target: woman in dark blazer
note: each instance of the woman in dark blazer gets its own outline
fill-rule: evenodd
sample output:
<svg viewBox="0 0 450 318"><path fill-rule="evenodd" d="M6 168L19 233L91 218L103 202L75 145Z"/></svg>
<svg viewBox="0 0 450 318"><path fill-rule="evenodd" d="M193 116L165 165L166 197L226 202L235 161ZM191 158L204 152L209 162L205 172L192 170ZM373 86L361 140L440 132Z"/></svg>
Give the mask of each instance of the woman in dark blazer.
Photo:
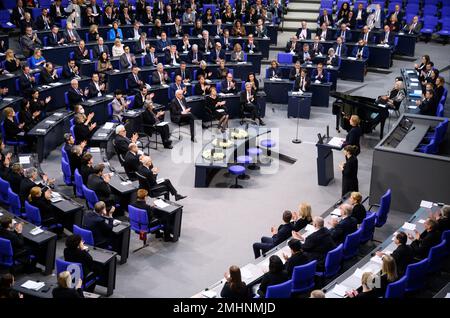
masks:
<svg viewBox="0 0 450 318"><path fill-rule="evenodd" d="M57 219L57 215L50 201L51 197L51 193L49 188L44 188L44 193L40 187L36 186L31 189L28 198L28 202L35 207L39 209L41 220L42 225L47 226L54 225L58 223Z"/></svg>
<svg viewBox="0 0 450 318"><path fill-rule="evenodd" d="M272 60L271 62L271 66L268 68L267 75L268 73L268 78L281 78L281 72L278 66L278 64L276 60Z"/></svg>
<svg viewBox="0 0 450 318"><path fill-rule="evenodd" d="M361 193L357 192L352 192L349 199L350 203L353 207L351 216L355 218L356 219L358 224L361 224L366 217L367 212L365 208L361 203L362 201L362 197Z"/></svg>
<svg viewBox="0 0 450 318"><path fill-rule="evenodd" d="M355 156L356 154L357 156L360 152L360 139L362 135L362 130L360 126L359 127L360 122L360 118L356 115L352 115L349 121L352 128L351 128L346 137L346 139L344 143L344 146L349 145L353 145L357 147Z"/></svg>
<svg viewBox="0 0 450 318"><path fill-rule="evenodd" d="M94 263L91 255L87 251L83 241L79 235L72 235L67 238L65 243L66 247L63 252L64 256L64 260L68 262L79 263L82 265L83 271L83 276L86 282L88 276L93 273L94 267Z"/></svg>
<svg viewBox="0 0 450 318"><path fill-rule="evenodd" d="M23 98L21 106L21 110L19 112L19 123L24 123L24 124L23 128L25 132L27 132L33 128L39 121L40 117L40 111L38 111L32 112L30 108L30 104L29 100Z"/></svg>
<svg viewBox="0 0 450 318"><path fill-rule="evenodd" d="M24 132L24 123L18 124L15 121L15 112L13 108L12 107L8 107L3 110L4 116L4 120L3 124L4 126L5 134L4 138L8 140L18 140L18 136L17 135L22 132Z"/></svg>
<svg viewBox="0 0 450 318"><path fill-rule="evenodd" d="M301 203L299 207L299 211L293 213L293 225L294 229L293 230L297 232L306 227L307 225L312 223L311 206L310 204L306 203Z"/></svg>
<svg viewBox="0 0 450 318"><path fill-rule="evenodd" d="M76 144L80 144L83 141L89 141L91 137L95 131L96 124L95 123L91 124L92 123L88 122L87 117L83 114L78 114L74 116L75 127L74 125L74 137L76 141Z"/></svg>
<svg viewBox="0 0 450 318"><path fill-rule="evenodd" d="M227 102L220 100L217 94L217 91L215 87L210 88L210 95L206 97L205 101L205 105L206 111L212 118L219 120L218 127L222 132L226 132L225 131L228 126L228 122L229 116L226 111L225 104Z"/></svg>
<svg viewBox="0 0 450 318"><path fill-rule="evenodd" d="M204 95L209 95L210 91L210 85L207 85L205 81L205 77L201 75L200 75L198 79L198 83L194 85L194 95L201 95L206 96Z"/></svg>
<svg viewBox="0 0 450 318"><path fill-rule="evenodd" d="M83 292L81 288L83 280L79 279L75 288L72 288L72 279L71 275L69 271L62 271L58 276L58 286L53 289L52 292L53 298L62 299L71 299L84 298Z"/></svg>
<svg viewBox="0 0 450 318"><path fill-rule="evenodd" d="M342 172L342 197L348 192L358 192L358 180L357 176L358 170L358 160L356 156L357 147L352 145L348 145L344 147L344 154L346 159L345 163L340 164L340 168Z"/></svg>
<svg viewBox="0 0 450 318"><path fill-rule="evenodd" d="M284 269L283 263L279 256L275 255L272 255L269 260L269 272L265 273L262 279L258 292L261 298L264 298L266 294L267 288L268 287L273 285L277 285L285 282L290 279L287 273Z"/></svg>
<svg viewBox="0 0 450 318"><path fill-rule="evenodd" d="M240 268L234 265L230 267L229 272L225 274L226 283L224 285L221 292L221 297L226 299L241 300L248 300L250 297L250 290L243 280L242 282Z"/></svg>
<svg viewBox="0 0 450 318"><path fill-rule="evenodd" d="M256 93L259 89L259 82L257 78L256 77L255 73L251 72L248 74L247 81L248 83L249 81L252 85L252 91L253 89Z"/></svg>

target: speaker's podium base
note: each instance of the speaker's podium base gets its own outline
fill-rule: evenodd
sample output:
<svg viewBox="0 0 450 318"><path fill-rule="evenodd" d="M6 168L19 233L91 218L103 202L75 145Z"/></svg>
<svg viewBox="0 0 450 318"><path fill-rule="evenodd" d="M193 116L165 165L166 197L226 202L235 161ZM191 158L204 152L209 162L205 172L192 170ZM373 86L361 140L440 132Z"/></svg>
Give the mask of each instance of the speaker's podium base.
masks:
<svg viewBox="0 0 450 318"><path fill-rule="evenodd" d="M323 137L323 143L316 143L317 151L317 170L318 184L322 186L327 186L334 178L334 169L333 154L333 150L340 150L344 147L342 145L338 146L339 145L329 144L333 137Z"/></svg>

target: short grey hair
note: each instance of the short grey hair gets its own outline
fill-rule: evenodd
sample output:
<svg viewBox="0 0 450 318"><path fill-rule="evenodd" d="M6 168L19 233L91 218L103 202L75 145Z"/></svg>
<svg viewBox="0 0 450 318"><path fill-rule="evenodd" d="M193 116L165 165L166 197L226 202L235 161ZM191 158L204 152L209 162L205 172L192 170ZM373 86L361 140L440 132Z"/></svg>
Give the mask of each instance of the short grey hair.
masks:
<svg viewBox="0 0 450 318"><path fill-rule="evenodd" d="M36 168L34 167L29 167L31 168L27 168L24 172L24 176L27 178L31 178L32 176L38 172Z"/></svg>
<svg viewBox="0 0 450 318"><path fill-rule="evenodd" d="M450 205L446 205L442 207L441 211L443 216L448 217L450 217Z"/></svg>
<svg viewBox="0 0 450 318"><path fill-rule="evenodd" d="M317 216L313 218L313 222L317 228L323 228L324 224L324 219L322 218L323 217Z"/></svg>
<svg viewBox="0 0 450 318"><path fill-rule="evenodd" d="M352 206L349 204L342 204L341 206L341 210L345 216L347 216L351 215L352 211Z"/></svg>
<svg viewBox="0 0 450 318"><path fill-rule="evenodd" d="M115 130L115 133L118 134L123 130L125 129L125 126L123 125L118 125Z"/></svg>

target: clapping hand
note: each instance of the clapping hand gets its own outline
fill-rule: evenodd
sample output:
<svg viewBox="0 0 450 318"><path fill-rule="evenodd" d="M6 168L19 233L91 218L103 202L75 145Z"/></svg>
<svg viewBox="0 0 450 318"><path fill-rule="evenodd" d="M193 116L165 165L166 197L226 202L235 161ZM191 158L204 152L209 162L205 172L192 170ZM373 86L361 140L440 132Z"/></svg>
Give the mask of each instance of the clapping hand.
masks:
<svg viewBox="0 0 450 318"><path fill-rule="evenodd" d="M131 140L133 143L137 143L135 142L137 141L139 137L137 133L134 133L131 138Z"/></svg>
<svg viewBox="0 0 450 318"><path fill-rule="evenodd" d="M18 232L16 233L21 234L23 229L23 224L21 223L16 223L15 226L15 232Z"/></svg>
<svg viewBox="0 0 450 318"><path fill-rule="evenodd" d="M47 98L46 96L45 103L49 103L51 100L51 96L48 96Z"/></svg>
<svg viewBox="0 0 450 318"><path fill-rule="evenodd" d="M277 234L278 230L274 227L271 227L271 231L272 235L273 235Z"/></svg>
<svg viewBox="0 0 450 318"><path fill-rule="evenodd" d="M103 173L103 180L107 183L109 183L111 179L111 177L109 173L105 173L104 175Z"/></svg>
<svg viewBox="0 0 450 318"><path fill-rule="evenodd" d="M25 123L22 123L17 126L21 129L24 127Z"/></svg>
<svg viewBox="0 0 450 318"><path fill-rule="evenodd" d="M32 117L35 118L39 116L40 115L40 111L35 111L34 113L33 111Z"/></svg>
<svg viewBox="0 0 450 318"><path fill-rule="evenodd" d="M97 124L96 126L96 123L93 123L89 126L89 130L94 130L92 129L96 128Z"/></svg>

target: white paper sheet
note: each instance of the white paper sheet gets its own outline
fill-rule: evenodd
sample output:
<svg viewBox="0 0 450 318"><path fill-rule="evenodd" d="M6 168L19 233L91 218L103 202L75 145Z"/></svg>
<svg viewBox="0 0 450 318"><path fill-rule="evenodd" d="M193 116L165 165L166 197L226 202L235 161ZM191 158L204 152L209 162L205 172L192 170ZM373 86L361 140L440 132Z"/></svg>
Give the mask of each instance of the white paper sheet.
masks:
<svg viewBox="0 0 450 318"><path fill-rule="evenodd" d="M154 201L154 203L158 208L162 208L162 209L167 207L171 205L169 204L168 204L162 200L160 199L158 199Z"/></svg>
<svg viewBox="0 0 450 318"><path fill-rule="evenodd" d="M428 201L424 200L422 200L420 204L420 207L427 208L431 208L433 206L433 202Z"/></svg>
<svg viewBox="0 0 450 318"><path fill-rule="evenodd" d="M404 229L412 231L416 229L416 225L412 223L406 222L405 222L402 227Z"/></svg>
<svg viewBox="0 0 450 318"><path fill-rule="evenodd" d="M27 280L26 282L21 285L21 287L25 287L24 288L33 290L37 291L46 285L42 282L36 282L31 280Z"/></svg>
<svg viewBox="0 0 450 318"><path fill-rule="evenodd" d="M343 285L338 284L337 283L333 289L333 292L337 295L341 297L344 297L346 295L346 291L350 290L350 289Z"/></svg>
<svg viewBox="0 0 450 318"><path fill-rule="evenodd" d="M30 157L28 156L23 156L19 157L19 163L23 165L24 164L30 164Z"/></svg>
<svg viewBox="0 0 450 318"><path fill-rule="evenodd" d="M334 137L327 143L332 146L341 147L343 142L346 141L342 138L336 137Z"/></svg>

